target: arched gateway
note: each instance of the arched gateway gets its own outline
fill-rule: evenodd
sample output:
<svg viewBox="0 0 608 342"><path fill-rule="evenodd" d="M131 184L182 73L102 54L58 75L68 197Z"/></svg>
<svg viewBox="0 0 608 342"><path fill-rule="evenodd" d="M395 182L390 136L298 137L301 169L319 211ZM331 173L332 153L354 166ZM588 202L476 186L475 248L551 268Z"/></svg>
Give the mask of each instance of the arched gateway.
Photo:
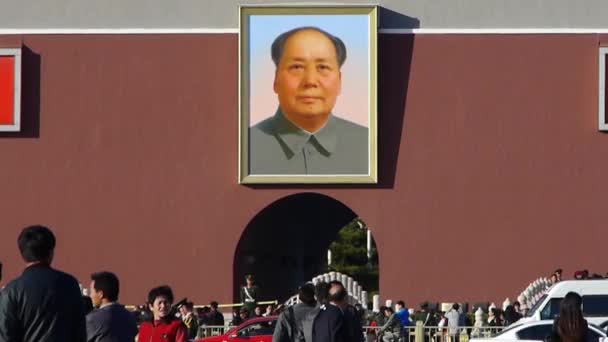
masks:
<svg viewBox="0 0 608 342"><path fill-rule="evenodd" d="M270 204L257 214L249 223L243 233L237 246L234 257L234 297L238 301L239 287L243 284L245 274L255 274L256 281L260 287L262 299L276 299L283 302L294 294L299 285L326 271L327 263L326 258L328 247L335 240L340 229L357 217L356 213L342 203L328 196L316 193L300 193L282 198Z"/></svg>

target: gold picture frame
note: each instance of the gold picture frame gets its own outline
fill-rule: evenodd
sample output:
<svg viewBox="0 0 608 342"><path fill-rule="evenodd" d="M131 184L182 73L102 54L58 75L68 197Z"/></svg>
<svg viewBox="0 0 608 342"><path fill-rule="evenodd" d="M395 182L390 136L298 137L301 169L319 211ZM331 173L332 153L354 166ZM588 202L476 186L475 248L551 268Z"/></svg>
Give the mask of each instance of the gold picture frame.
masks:
<svg viewBox="0 0 608 342"><path fill-rule="evenodd" d="M239 184L377 184L377 6L317 6L311 7L241 6L239 13ZM307 65L282 68L285 51L317 51L317 45L307 50L286 49L289 37L303 31L311 32L309 36L324 34L328 38L318 45L333 43L336 52L337 68L312 62ZM294 123L302 111L290 111L292 102L316 113L324 113L326 118L319 130L309 131ZM306 84L292 87L292 70L306 70ZM326 71L336 73L337 77L314 76ZM292 42L290 47L306 40L306 34L301 34L298 43ZM337 108L341 109L349 115L333 112ZM281 99L289 99L293 88L293 102ZM286 126L298 131L284 130ZM276 42L285 37L281 45Z"/></svg>

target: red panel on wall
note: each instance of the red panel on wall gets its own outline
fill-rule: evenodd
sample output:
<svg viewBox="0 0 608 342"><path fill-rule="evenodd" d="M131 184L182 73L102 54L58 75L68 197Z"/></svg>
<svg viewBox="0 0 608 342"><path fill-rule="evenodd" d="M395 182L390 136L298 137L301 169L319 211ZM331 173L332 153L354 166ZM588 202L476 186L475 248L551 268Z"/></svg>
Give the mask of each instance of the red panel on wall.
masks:
<svg viewBox="0 0 608 342"><path fill-rule="evenodd" d="M14 56L0 56L0 125L10 125L14 124L14 80L15 76L14 72L15 60Z"/></svg>

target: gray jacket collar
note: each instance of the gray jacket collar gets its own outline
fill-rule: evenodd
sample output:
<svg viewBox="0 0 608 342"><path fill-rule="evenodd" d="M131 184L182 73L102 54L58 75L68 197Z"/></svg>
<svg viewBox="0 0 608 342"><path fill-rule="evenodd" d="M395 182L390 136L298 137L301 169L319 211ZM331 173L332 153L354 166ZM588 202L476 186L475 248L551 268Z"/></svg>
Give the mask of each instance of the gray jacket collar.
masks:
<svg viewBox="0 0 608 342"><path fill-rule="evenodd" d="M302 129L287 119L279 108L274 117L274 132L281 143L288 151L288 158L291 159L295 154L299 153L308 141L315 145L320 152L328 156L332 154L335 150L337 141L336 126L336 119L332 113L325 126L320 130L313 134Z"/></svg>

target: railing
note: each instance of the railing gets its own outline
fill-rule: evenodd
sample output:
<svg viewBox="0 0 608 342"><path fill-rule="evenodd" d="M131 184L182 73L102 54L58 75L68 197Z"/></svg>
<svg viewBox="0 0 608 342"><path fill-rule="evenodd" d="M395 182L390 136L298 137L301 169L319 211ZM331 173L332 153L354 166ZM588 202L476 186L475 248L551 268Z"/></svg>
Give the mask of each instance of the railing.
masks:
<svg viewBox="0 0 608 342"><path fill-rule="evenodd" d="M358 282L348 275L332 271L316 276L310 281L315 285L321 282L330 283L328 282L336 280L341 282L347 291L348 295L347 299L349 304L353 305L358 304L362 304L363 307L367 309L368 297L367 291L364 291L362 287ZM290 306L297 303L297 294L289 298L284 304L286 306Z"/></svg>
<svg viewBox="0 0 608 342"><path fill-rule="evenodd" d="M234 328L234 326L209 326L205 325L199 327L197 335L197 339L202 338L214 336L219 336L224 334L229 331L229 330Z"/></svg>
<svg viewBox="0 0 608 342"><path fill-rule="evenodd" d="M403 329L402 335L390 339L390 341L399 342L466 342L473 338L489 338L494 336L507 327L498 327L488 326L476 327L472 326L455 328L431 326L408 326ZM372 327L368 326L364 328L364 333L368 342L379 341L383 341L383 337L388 335L381 332L382 327L376 326Z"/></svg>
<svg viewBox="0 0 608 342"><path fill-rule="evenodd" d="M244 305L244 303L230 303L228 304L220 304L219 303L218 308L226 308L239 307ZM264 301L256 302L256 305L278 305L278 300L274 300L270 301ZM127 310L133 311L137 309L137 305L124 305ZM210 305L194 305L194 308L200 308L207 307Z"/></svg>
<svg viewBox="0 0 608 342"><path fill-rule="evenodd" d="M228 304L220 304L219 303L218 308L226 308L239 307L244 305L244 303L230 303ZM274 300L270 301L264 301L256 302L256 305L278 305L278 300ZM202 308L210 305L194 305L194 308Z"/></svg>
<svg viewBox="0 0 608 342"><path fill-rule="evenodd" d="M477 327L471 326L454 328L431 326L433 327L415 326L408 326L403 329L403 333L397 338L392 339L391 341L398 342L467 342L472 338L489 338L494 336L507 327L493 327L489 326ZM235 326L227 326L201 326L198 331L197 338L202 338L223 335ZM380 332L383 327L375 326L365 326L363 332L368 342L383 341L382 337L387 335Z"/></svg>

